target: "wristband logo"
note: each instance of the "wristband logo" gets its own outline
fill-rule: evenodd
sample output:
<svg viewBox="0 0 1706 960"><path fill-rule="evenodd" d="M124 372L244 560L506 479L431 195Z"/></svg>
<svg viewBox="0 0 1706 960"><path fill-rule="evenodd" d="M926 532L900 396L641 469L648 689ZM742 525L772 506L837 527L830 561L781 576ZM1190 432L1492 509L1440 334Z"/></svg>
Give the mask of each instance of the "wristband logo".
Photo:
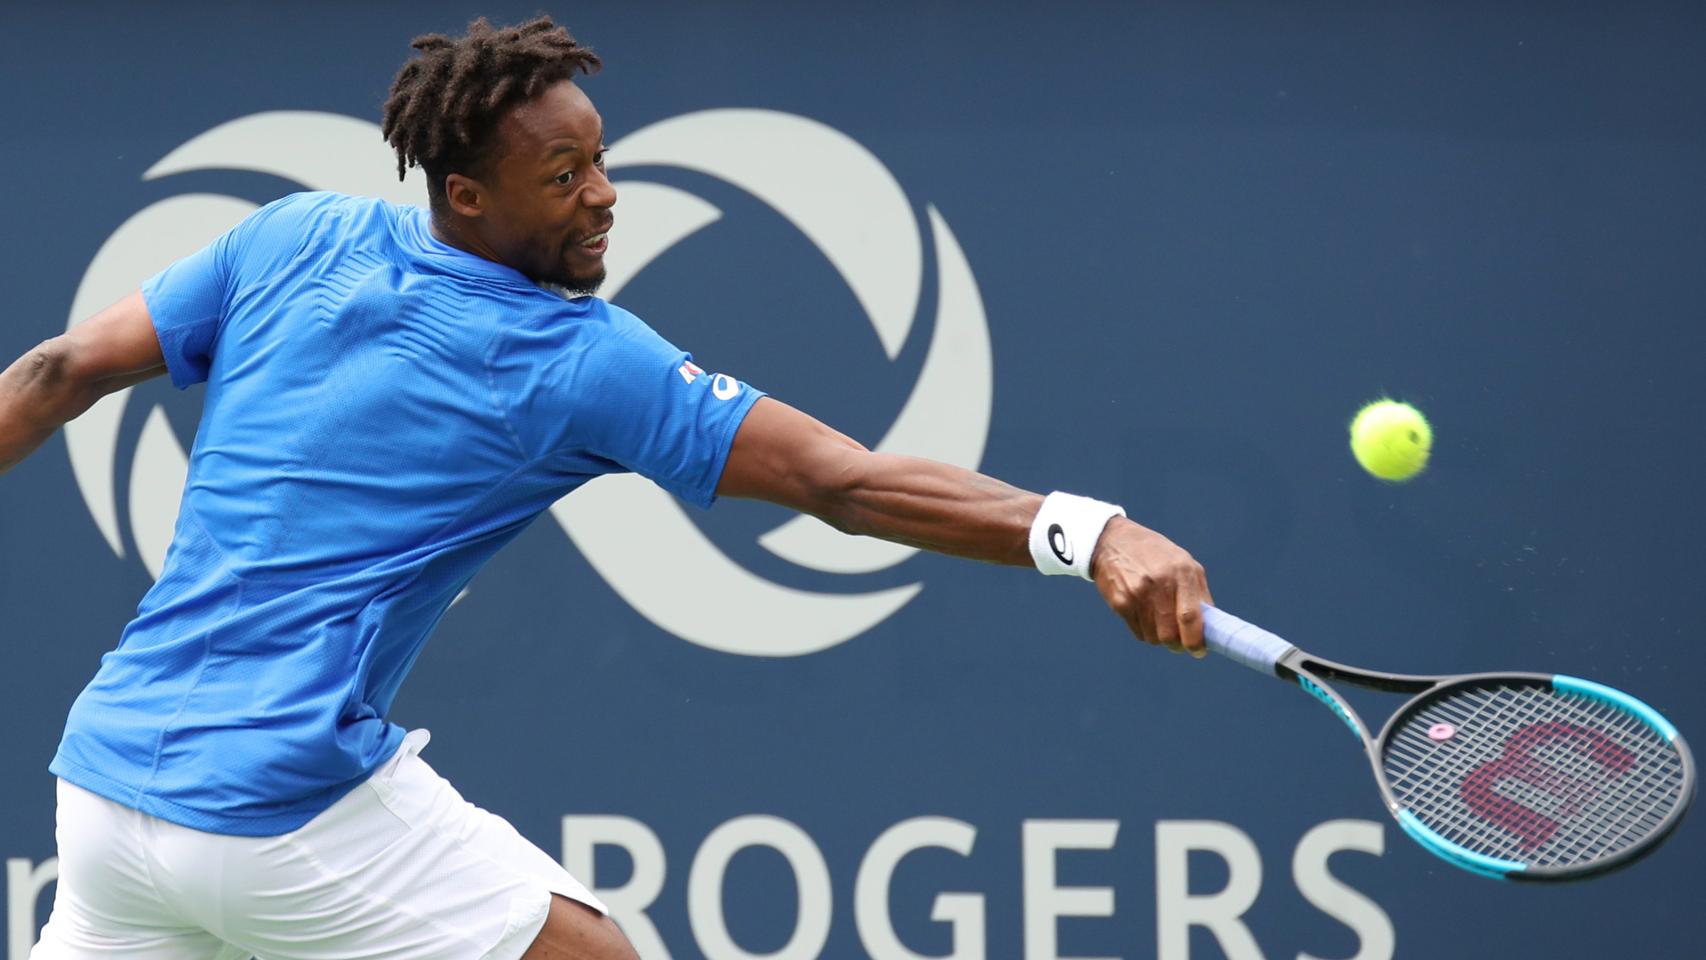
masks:
<svg viewBox="0 0 1706 960"><path fill-rule="evenodd" d="M1060 524L1056 523L1049 526L1047 533L1047 537L1051 550L1060 561L1069 568L1072 564L1074 557L1070 550L1064 530Z"/></svg>
<svg viewBox="0 0 1706 960"><path fill-rule="evenodd" d="M791 114L746 109L702 111L659 121L613 143L610 171L619 186L621 217L606 262L605 297L617 301L621 288L676 244L722 218L720 209L680 188L619 176L625 166L674 167L713 177L748 193L785 217L836 269L863 308L888 359L896 359L921 309L924 263L921 227L901 186L875 156L847 135L816 121ZM921 582L861 594L806 591L774 583L747 570L716 546L666 493L636 476L616 475L588 485L555 505L550 513L613 590L646 619L684 640L732 654L793 657L826 649L861 634L894 614L922 590ZM936 208L926 205L938 290L927 355L909 397L875 450L921 455L971 469L980 463L987 438L993 398L992 356L982 299L959 244ZM144 181L195 171L234 170L268 174L316 190L334 190L414 204L426 195L420 171L396 182L394 158L373 123L319 112L264 112L229 121L188 140L146 171ZM92 259L72 303L70 325L132 292L140 281L204 245L257 208L245 199L187 192L152 204L123 222ZM126 487L130 540L148 573L158 578L174 528L189 460L162 409L150 409L137 441ZM105 397L65 430L73 472L93 520L116 555L126 556L117 485L120 431L130 389ZM873 539L849 537L810 517L797 517L759 537L760 546L790 563L820 572L850 576L887 569L907 560L917 549Z"/></svg>

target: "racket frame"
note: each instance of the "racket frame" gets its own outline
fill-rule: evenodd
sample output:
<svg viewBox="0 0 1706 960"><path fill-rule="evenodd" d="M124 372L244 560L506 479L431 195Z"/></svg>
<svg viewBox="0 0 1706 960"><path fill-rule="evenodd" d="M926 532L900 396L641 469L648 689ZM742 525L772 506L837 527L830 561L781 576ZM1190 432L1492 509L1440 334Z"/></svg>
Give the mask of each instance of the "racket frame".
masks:
<svg viewBox="0 0 1706 960"><path fill-rule="evenodd" d="M1463 848L1430 829L1398 801L1385 772L1385 751L1401 720L1433 700L1459 687L1492 683L1526 683L1553 688L1560 677L1553 674L1502 672L1429 676L1366 670L1319 657L1293 645L1273 663L1272 675L1295 684L1331 709L1360 738L1383 801L1402 829L1425 849L1460 868L1484 876L1524 882L1554 882L1575 880L1600 875L1631 865L1656 849L1678 826L1691 805L1696 785L1695 764L1686 742L1662 716L1642 702L1622 692L1587 681L1574 681L1574 691L1601 699L1633 715L1660 734L1667 734L1680 755L1684 786L1681 797L1666 819L1638 842L1611 855L1580 864L1541 867L1501 860ZM1377 733L1372 733L1355 708L1332 686L1333 682L1388 693L1409 693L1412 697L1398 706Z"/></svg>

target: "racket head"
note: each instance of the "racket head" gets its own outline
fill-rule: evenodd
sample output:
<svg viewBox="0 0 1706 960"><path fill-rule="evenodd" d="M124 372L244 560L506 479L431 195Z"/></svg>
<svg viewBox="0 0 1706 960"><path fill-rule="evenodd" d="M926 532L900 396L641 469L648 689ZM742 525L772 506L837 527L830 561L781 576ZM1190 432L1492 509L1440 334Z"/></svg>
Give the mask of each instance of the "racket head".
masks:
<svg viewBox="0 0 1706 960"><path fill-rule="evenodd" d="M1471 872L1513 880L1556 881L1587 877L1633 863L1663 841L1681 821L1695 794L1695 768L1687 743L1660 713L1627 694L1589 681L1547 674L1481 674L1450 679L1407 702L1382 728L1371 753L1376 778L1387 803L1407 833L1433 853Z"/></svg>

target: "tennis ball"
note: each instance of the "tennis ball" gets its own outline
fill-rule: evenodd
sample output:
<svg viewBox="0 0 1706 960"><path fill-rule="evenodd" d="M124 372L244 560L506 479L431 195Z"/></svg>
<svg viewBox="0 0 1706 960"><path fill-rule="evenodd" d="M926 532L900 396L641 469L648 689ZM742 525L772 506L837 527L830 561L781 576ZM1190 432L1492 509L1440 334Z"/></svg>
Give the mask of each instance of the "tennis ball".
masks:
<svg viewBox="0 0 1706 960"><path fill-rule="evenodd" d="M1416 475L1425 467L1430 453L1432 438L1431 427L1421 412L1409 404L1386 399L1367 404L1359 411L1350 426L1350 443L1353 454L1363 468L1376 477L1390 481L1405 481Z"/></svg>

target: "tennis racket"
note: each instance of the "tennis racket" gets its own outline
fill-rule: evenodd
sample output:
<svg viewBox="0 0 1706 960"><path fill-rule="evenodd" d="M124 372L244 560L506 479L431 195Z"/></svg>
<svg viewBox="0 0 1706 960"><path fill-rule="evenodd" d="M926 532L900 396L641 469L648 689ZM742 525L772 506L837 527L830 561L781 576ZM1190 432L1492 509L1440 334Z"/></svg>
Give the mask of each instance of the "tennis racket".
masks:
<svg viewBox="0 0 1706 960"><path fill-rule="evenodd" d="M1695 772L1691 754L1675 727L1649 705L1611 687L1563 675L1516 673L1422 676L1365 671L1316 657L1274 634L1205 603L1204 635L1208 649L1249 667L1292 682L1329 707L1362 742L1385 803L1404 831L1422 846L1457 867L1485 876L1522 881L1576 880L1630 864L1651 851L1675 829L1695 795ZM1329 682L1412 695L1375 735Z"/></svg>

